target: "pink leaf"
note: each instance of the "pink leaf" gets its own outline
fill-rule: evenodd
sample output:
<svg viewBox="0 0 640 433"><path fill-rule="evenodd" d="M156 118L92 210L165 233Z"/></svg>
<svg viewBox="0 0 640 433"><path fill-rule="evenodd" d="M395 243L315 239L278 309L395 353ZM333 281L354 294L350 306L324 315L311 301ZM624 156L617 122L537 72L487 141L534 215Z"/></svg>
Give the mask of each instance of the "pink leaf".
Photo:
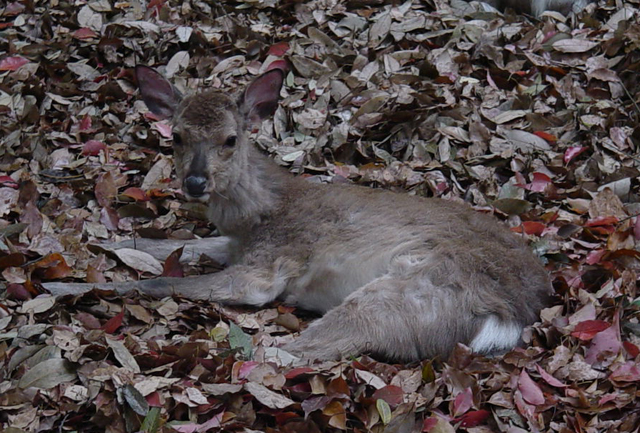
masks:
<svg viewBox="0 0 640 433"><path fill-rule="evenodd" d="M600 263L603 257L607 252L606 250L602 249L598 250L593 250L588 253L585 261L586 261L587 264L592 265Z"/></svg>
<svg viewBox="0 0 640 433"><path fill-rule="evenodd" d="M96 156L100 154L101 151L107 149L107 147L105 143L95 140L88 140L83 146L82 151L82 155Z"/></svg>
<svg viewBox="0 0 640 433"><path fill-rule="evenodd" d="M19 56L13 56L11 57L7 57L0 61L0 71L15 71L25 64L29 63L29 60Z"/></svg>
<svg viewBox="0 0 640 433"><path fill-rule="evenodd" d="M545 381L550 385L556 387L563 388L568 386L563 383L557 379L537 364L536 363L536 368L538 372Z"/></svg>
<svg viewBox="0 0 640 433"><path fill-rule="evenodd" d="M80 122L79 127L79 131L82 132L90 132L92 129L92 119L89 115L85 115Z"/></svg>
<svg viewBox="0 0 640 433"><path fill-rule="evenodd" d="M86 27L77 30L73 33L73 37L80 40L96 38L97 34L91 29Z"/></svg>
<svg viewBox="0 0 640 433"><path fill-rule="evenodd" d="M613 380L620 382L635 382L640 381L640 369L637 363L633 361L628 361L613 372L609 377L612 381Z"/></svg>
<svg viewBox="0 0 640 433"><path fill-rule="evenodd" d="M603 331L598 333L592 340L591 345L587 351L585 358L586 361L592 365L598 361L601 355L607 352L611 353L615 355L621 350L622 346L619 327L619 320L618 313L616 313L611 326Z"/></svg>
<svg viewBox="0 0 640 433"><path fill-rule="evenodd" d="M568 148L565 152L563 159L565 164L567 164L573 159L588 149L587 147L578 146L575 146Z"/></svg>
<svg viewBox="0 0 640 433"><path fill-rule="evenodd" d="M552 181L550 177L543 173L535 172L537 173L533 173L533 179L528 189L533 192L543 192L546 188Z"/></svg>
<svg viewBox="0 0 640 433"><path fill-rule="evenodd" d="M522 370L518 382L518 388L520 391L524 400L528 403L534 405L540 405L544 404L545 400L544 395L538 384L533 381L530 377L525 370Z"/></svg>
<svg viewBox="0 0 640 433"><path fill-rule="evenodd" d="M167 139L172 137L172 126L162 122L158 122L154 124L154 126L158 131L163 138L167 138Z"/></svg>
<svg viewBox="0 0 640 433"><path fill-rule="evenodd" d="M246 361L248 362L243 362L240 367L238 373L238 378L241 379L246 379L250 373L254 368L258 366L258 363L254 361Z"/></svg>
<svg viewBox="0 0 640 433"><path fill-rule="evenodd" d="M455 399L453 407L454 411L453 416L457 417L465 413L472 407L473 403L473 396L471 388L468 387L463 391L458 394Z"/></svg>
<svg viewBox="0 0 640 433"><path fill-rule="evenodd" d="M634 230L634 237L636 241L639 240L640 240L640 217L636 217L635 219Z"/></svg>

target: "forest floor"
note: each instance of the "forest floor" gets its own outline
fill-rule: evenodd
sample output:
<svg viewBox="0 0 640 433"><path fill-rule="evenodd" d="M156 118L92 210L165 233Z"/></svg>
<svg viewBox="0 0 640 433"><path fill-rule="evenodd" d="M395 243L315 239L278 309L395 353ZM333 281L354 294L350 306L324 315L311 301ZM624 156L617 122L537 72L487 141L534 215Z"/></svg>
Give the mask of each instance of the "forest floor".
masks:
<svg viewBox="0 0 640 433"><path fill-rule="evenodd" d="M371 431L376 432L637 432L640 427L640 302L637 285L640 264L639 171L640 33L638 1L594 3L575 18L548 12L542 19L483 11L479 4L445 0L393 2L354 0L204 2L197 0L108 1L24 0L0 5L0 268L6 289L0 300L0 428L7 432L73 431L144 432L264 431L269 432ZM137 293L122 296L102 291L56 299L43 293L43 281L99 282L212 272L220 268L209 259L181 265L174 259L162 263L143 255L121 255L95 245L142 237L185 239L212 235L214 229L203 217L202 207L185 202L173 175L169 124L155 120L138 96L133 70L137 63L157 67L184 91L207 87L237 90L275 61L289 66L279 109L253 136L258 145L292 172L327 182L347 182L470 203L479 211L493 213L528 240L551 274L557 297L525 335L526 346L494 359L477 356L461 345L450 357L406 365L384 363L367 356L291 369L260 360L261 350L303 329L313 317L280 303L264 309L234 308L179 298L153 299Z"/></svg>

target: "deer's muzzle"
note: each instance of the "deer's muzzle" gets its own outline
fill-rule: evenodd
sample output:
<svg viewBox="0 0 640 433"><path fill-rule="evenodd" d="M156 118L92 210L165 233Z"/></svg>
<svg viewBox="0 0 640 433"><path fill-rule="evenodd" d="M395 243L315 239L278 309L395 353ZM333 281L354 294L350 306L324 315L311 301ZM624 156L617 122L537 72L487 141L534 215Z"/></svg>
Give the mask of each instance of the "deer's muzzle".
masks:
<svg viewBox="0 0 640 433"><path fill-rule="evenodd" d="M190 175L185 179L184 183L184 187L186 192L189 196L197 198L203 196L205 192L207 184L207 178L200 176Z"/></svg>

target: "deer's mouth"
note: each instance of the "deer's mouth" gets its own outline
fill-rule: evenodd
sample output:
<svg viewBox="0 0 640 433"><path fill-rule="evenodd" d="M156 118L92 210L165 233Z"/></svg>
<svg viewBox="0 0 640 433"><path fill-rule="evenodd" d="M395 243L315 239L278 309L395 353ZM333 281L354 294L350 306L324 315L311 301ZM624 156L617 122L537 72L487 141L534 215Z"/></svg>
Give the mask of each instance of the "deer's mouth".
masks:
<svg viewBox="0 0 640 433"><path fill-rule="evenodd" d="M199 202L206 203L209 201L210 195L209 193L205 193L201 195L197 196L194 196L183 190L183 193L186 199L191 202Z"/></svg>

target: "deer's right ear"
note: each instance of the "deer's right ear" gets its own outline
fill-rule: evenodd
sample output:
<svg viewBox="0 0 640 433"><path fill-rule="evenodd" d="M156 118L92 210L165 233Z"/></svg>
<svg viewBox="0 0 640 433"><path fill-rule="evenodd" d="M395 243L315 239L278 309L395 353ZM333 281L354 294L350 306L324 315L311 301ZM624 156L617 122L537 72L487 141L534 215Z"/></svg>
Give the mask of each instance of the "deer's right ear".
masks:
<svg viewBox="0 0 640 433"><path fill-rule="evenodd" d="M149 109L155 114L163 118L168 118L172 117L182 97L179 91L159 73L150 67L139 65L135 67L135 74L141 94L143 100Z"/></svg>
<svg viewBox="0 0 640 433"><path fill-rule="evenodd" d="M240 102L245 115L251 124L255 124L263 120L274 113L277 108L279 95L284 79L284 71L280 69L271 69L258 77L247 87Z"/></svg>

